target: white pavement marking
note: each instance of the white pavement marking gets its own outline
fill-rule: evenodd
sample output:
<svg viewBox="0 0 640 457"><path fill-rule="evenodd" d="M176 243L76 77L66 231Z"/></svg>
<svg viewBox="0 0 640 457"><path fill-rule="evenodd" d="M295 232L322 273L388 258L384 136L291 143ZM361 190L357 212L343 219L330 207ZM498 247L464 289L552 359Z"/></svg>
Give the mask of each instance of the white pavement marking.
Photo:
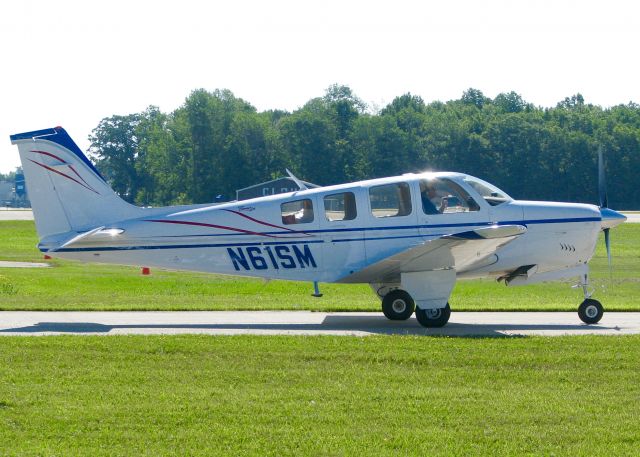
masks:
<svg viewBox="0 0 640 457"><path fill-rule="evenodd" d="M35 268L50 267L51 265L47 263L24 262L8 261L0 261L0 268Z"/></svg>
<svg viewBox="0 0 640 457"><path fill-rule="evenodd" d="M222 335L248 334L261 335L341 335L364 336L379 334L394 335L492 336L531 335L559 336L564 335L607 335L640 334L640 312L606 312L601 322L596 325L584 325L574 312L454 312L448 325L439 329L429 329L421 327L414 318L404 321L389 321L380 313L328 313L305 311L212 311L190 312L44 312L2 311L0 315L0 335L46 335L65 334L88 335L151 334L199 334Z"/></svg>

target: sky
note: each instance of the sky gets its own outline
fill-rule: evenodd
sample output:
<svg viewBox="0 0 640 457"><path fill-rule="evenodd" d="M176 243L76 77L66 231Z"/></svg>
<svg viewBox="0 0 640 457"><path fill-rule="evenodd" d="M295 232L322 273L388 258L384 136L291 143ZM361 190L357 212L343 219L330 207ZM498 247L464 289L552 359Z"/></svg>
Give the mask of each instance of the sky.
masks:
<svg viewBox="0 0 640 457"><path fill-rule="evenodd" d="M640 103L640 3L634 0L534 0L360 1L338 0L309 1L269 0L214 1L114 0L99 2L23 0L0 3L0 173L12 172L19 163L17 148L9 143L10 134L62 125L84 151L89 147L88 136L104 117L136 113L153 104L166 113L177 109L193 89L228 89L260 110L275 109L294 110L335 83L347 85L375 111L406 92L420 96L427 102L457 99L471 86L492 98L502 92L515 91L533 105L549 107L580 91L586 102L607 107L632 101Z"/></svg>

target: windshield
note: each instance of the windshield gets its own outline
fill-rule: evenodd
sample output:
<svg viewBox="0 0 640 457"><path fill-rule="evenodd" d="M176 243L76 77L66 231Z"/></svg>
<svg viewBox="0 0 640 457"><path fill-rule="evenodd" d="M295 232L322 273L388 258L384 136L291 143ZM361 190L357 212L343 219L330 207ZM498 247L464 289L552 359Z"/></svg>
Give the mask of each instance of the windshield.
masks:
<svg viewBox="0 0 640 457"><path fill-rule="evenodd" d="M476 190L491 206L496 206L509 201L512 201L512 198L495 186L477 178L469 176L466 176L463 180Z"/></svg>

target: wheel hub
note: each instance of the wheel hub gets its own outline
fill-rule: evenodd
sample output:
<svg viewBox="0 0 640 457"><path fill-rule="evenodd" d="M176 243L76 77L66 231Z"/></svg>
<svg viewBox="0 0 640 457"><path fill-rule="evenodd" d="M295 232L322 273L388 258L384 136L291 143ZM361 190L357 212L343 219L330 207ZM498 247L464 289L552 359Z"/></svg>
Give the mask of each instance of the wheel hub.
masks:
<svg viewBox="0 0 640 457"><path fill-rule="evenodd" d="M397 313L402 313L406 310L407 306L406 302L405 301L400 299L397 299L393 301L392 306L393 311Z"/></svg>
<svg viewBox="0 0 640 457"><path fill-rule="evenodd" d="M598 310L596 306L591 305L591 306L586 307L585 312L586 316L590 318L594 318L598 314Z"/></svg>
<svg viewBox="0 0 640 457"><path fill-rule="evenodd" d="M428 309L427 311L426 309L426 314L429 319L437 319L441 316L442 312L442 310L440 309Z"/></svg>

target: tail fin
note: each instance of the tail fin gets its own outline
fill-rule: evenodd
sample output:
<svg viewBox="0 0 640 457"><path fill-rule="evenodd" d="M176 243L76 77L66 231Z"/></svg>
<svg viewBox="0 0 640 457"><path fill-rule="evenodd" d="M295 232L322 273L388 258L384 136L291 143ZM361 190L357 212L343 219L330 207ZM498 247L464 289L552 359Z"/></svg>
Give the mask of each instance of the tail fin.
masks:
<svg viewBox="0 0 640 457"><path fill-rule="evenodd" d="M17 134L10 137L12 143L18 146L29 196L33 208L37 231L41 239L56 234L72 231L84 231L113 222L125 219L140 217L143 210L124 201L114 192L97 170L61 126L48 129Z"/></svg>

